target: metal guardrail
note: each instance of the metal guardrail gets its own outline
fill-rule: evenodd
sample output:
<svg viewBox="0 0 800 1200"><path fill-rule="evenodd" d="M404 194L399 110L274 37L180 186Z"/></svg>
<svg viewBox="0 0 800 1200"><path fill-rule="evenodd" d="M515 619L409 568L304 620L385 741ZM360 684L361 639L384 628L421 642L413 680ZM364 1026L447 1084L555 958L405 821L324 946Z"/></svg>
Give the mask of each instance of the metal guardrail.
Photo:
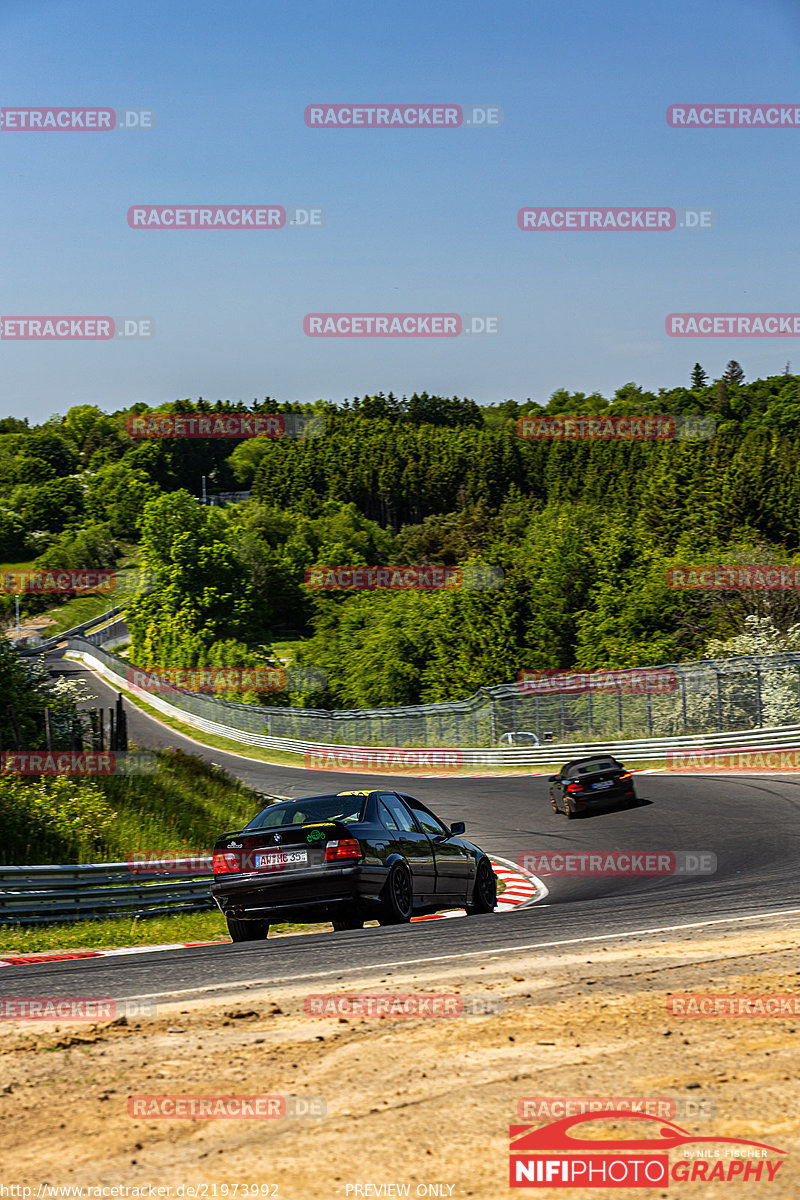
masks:
<svg viewBox="0 0 800 1200"><path fill-rule="evenodd" d="M213 907L209 889L212 870L191 870L177 879L173 872L160 871L144 872L133 870L127 862L65 866L0 866L0 924L37 924L116 916L153 916L205 910Z"/></svg>
<svg viewBox="0 0 800 1200"><path fill-rule="evenodd" d="M125 688L144 699L150 707L187 725L243 744L312 756L310 767L354 770L385 765L388 773L413 759L414 766L449 772L461 766L532 766L552 763L603 750L632 763L664 758L668 752L677 750L767 746L771 749L791 749L800 746L800 725L796 724L646 739L552 742L538 748L424 747L365 746L273 736L209 719L136 687L114 670L115 665L129 666L123 660L85 642L78 648L74 638L70 648L117 688ZM249 715L270 711L251 706L225 703L227 709L242 709ZM214 700L190 693L179 693L210 706L214 712Z"/></svg>
<svg viewBox="0 0 800 1200"><path fill-rule="evenodd" d="M20 655L26 657L44 654L55 648L69 638L81 636L97 625L102 625L121 612L127 606L123 604L116 606L101 614L81 624L59 634L42 640L35 646L16 646ZM104 638L104 642L112 639ZM111 621L112 625L117 623Z"/></svg>
<svg viewBox="0 0 800 1200"><path fill-rule="evenodd" d="M800 720L800 653L785 652L662 665L646 669L669 675L672 686L665 693L626 692L622 687L608 692L529 692L522 682L482 687L467 700L377 709L329 710L276 705L256 705L172 687L162 686L159 695L140 693L150 705L195 727L223 734L246 744L265 744L259 738L300 740L306 745L425 747L497 747L504 732L532 730L543 743L549 730L564 744L626 739L710 736L726 732L789 725ZM134 664L111 653L106 644L119 632L102 630L97 633L68 639L68 650L91 654L98 669L122 679Z"/></svg>

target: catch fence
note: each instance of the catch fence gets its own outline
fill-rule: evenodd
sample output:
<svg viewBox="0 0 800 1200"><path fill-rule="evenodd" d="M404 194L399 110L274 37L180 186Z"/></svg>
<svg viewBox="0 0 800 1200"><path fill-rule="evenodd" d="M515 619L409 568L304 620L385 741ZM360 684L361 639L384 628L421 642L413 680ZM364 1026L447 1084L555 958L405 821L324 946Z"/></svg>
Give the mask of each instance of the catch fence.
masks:
<svg viewBox="0 0 800 1200"><path fill-rule="evenodd" d="M163 685L156 696L141 690L141 696L160 709L160 701L193 717L192 724L208 723L238 732L245 743L265 744L262 739L283 739L328 745L396 747L499 747L504 734L526 731L535 734L541 743L586 742L717 734L800 723L800 654L783 653L669 664L652 669L661 679L672 678L670 689L653 692L630 691L624 679L602 690L534 690L523 682L481 687L468 699L443 703L358 710L328 710L249 704ZM119 624L89 635L68 637L67 649L89 656L107 673L125 682L132 664L106 648L106 641L119 636Z"/></svg>

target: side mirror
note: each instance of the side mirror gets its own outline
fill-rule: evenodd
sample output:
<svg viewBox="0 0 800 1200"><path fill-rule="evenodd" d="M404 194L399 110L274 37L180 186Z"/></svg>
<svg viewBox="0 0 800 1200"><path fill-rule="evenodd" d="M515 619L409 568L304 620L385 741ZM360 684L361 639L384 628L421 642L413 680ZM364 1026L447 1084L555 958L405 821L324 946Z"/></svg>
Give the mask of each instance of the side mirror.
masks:
<svg viewBox="0 0 800 1200"><path fill-rule="evenodd" d="M466 827L463 821L452 823L450 830L450 834L453 836L457 836L465 833Z"/></svg>
<svg viewBox="0 0 800 1200"><path fill-rule="evenodd" d="M552 775L548 777L548 781L549 783L553 783L558 782L559 777L556 775Z"/></svg>

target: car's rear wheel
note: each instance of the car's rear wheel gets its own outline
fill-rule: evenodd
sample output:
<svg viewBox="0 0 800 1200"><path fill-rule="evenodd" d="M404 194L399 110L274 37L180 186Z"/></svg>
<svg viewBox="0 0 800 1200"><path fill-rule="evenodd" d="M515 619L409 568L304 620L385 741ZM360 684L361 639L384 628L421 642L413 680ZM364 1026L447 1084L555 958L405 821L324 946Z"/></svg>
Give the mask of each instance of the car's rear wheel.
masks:
<svg viewBox="0 0 800 1200"><path fill-rule="evenodd" d="M480 859L477 869L472 899L470 903L465 906L467 914L472 915L494 911L497 903L497 880L489 860L485 857Z"/></svg>
<svg viewBox="0 0 800 1200"><path fill-rule="evenodd" d="M334 931L341 931L359 929L363 928L364 924L364 918L355 915L341 916L333 919L332 923Z"/></svg>
<svg viewBox="0 0 800 1200"><path fill-rule="evenodd" d="M571 807L568 801L565 798L564 803L564 809L567 819L573 819L577 814Z"/></svg>
<svg viewBox="0 0 800 1200"><path fill-rule="evenodd" d="M405 923L409 921L413 910L413 898L411 873L405 863L395 862L392 866L382 894L381 909L378 918L381 925Z"/></svg>
<svg viewBox="0 0 800 1200"><path fill-rule="evenodd" d="M261 920L243 920L227 916L226 920L232 941L236 943L241 942L256 941L266 939L269 931L269 923Z"/></svg>

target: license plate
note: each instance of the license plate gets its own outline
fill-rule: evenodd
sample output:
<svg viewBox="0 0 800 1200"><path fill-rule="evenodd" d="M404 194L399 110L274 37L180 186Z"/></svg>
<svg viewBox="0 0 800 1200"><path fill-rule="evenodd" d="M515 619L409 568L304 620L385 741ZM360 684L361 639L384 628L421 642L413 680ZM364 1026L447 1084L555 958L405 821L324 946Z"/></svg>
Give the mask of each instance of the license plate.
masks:
<svg viewBox="0 0 800 1200"><path fill-rule="evenodd" d="M271 869L308 864L308 851L304 849L293 851L272 851L255 855L255 865L257 869Z"/></svg>
<svg viewBox="0 0 800 1200"><path fill-rule="evenodd" d="M592 785L594 789L598 790L608 788L612 786L614 781L612 779L608 781L601 781L597 782Z"/></svg>

